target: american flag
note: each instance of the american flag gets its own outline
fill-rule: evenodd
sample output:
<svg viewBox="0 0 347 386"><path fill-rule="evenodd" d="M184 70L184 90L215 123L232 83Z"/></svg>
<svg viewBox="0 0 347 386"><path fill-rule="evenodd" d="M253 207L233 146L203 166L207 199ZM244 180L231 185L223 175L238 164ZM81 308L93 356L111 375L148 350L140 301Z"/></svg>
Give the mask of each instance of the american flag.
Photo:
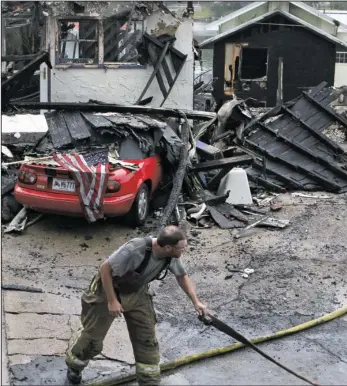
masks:
<svg viewBox="0 0 347 386"><path fill-rule="evenodd" d="M98 151L98 152L81 155L76 153L64 154L53 154L54 159L58 164L71 172L76 183L82 208L85 215L88 221L93 222L104 217L103 208L104 195L107 187L109 173L108 172L108 150Z"/></svg>

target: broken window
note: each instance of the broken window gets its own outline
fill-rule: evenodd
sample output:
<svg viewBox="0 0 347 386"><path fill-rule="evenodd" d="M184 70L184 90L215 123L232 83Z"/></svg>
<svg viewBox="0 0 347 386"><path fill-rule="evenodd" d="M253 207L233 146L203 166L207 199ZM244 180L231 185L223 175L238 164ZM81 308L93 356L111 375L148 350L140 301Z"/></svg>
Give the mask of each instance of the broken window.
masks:
<svg viewBox="0 0 347 386"><path fill-rule="evenodd" d="M80 20L76 21L72 20L58 20L59 30L59 62L63 63L66 62L93 64L98 63L98 20Z"/></svg>
<svg viewBox="0 0 347 386"><path fill-rule="evenodd" d="M267 49L263 48L242 48L241 65L241 78L245 80L264 78L267 74L267 58L268 54Z"/></svg>
<svg viewBox="0 0 347 386"><path fill-rule="evenodd" d="M103 23L104 35L104 62L114 62L137 63L139 55L138 48L143 36L144 28L144 22L141 20L133 21L126 18L118 20L111 17L112 18L105 19Z"/></svg>
<svg viewBox="0 0 347 386"><path fill-rule="evenodd" d="M347 63L347 52L336 52L336 63Z"/></svg>

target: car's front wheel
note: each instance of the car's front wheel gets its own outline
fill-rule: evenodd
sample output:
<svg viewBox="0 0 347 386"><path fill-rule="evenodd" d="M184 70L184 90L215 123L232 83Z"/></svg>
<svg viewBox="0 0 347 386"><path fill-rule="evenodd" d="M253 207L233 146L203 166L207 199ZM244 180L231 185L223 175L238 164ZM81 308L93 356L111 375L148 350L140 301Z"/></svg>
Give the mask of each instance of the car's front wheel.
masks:
<svg viewBox="0 0 347 386"><path fill-rule="evenodd" d="M127 216L128 223L132 226L142 226L145 222L148 214L149 208L149 190L147 185L144 182L140 187L138 191L131 209Z"/></svg>

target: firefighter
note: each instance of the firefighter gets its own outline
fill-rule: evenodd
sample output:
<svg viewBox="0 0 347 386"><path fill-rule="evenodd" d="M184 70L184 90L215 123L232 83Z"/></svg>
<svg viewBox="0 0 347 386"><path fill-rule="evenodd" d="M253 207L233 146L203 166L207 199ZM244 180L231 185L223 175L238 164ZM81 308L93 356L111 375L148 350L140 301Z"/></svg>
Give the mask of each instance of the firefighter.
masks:
<svg viewBox="0 0 347 386"><path fill-rule="evenodd" d="M149 237L132 239L113 253L101 265L99 270L82 296L81 327L71 339L66 353L67 375L69 381L74 384L79 384L82 379L82 371L87 365L90 359L101 353L104 339L114 319L123 315L126 321L136 363L136 375L139 385L160 385L159 348L155 332L156 318L148 283L155 279L162 279L166 274L168 270L174 274L179 285L191 300L197 312L201 315L207 315L207 308L197 297L194 284L188 276L180 257L187 245L186 237L178 227L171 225L162 229L156 238Z"/></svg>

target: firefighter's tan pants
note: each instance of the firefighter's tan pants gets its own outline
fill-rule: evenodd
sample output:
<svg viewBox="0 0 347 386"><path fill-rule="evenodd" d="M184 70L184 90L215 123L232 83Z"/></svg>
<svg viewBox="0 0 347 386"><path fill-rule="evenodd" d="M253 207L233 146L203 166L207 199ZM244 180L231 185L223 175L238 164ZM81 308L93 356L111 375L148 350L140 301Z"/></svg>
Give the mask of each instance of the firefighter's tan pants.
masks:
<svg viewBox="0 0 347 386"><path fill-rule="evenodd" d="M133 349L136 365L136 370L137 380L140 385L160 385L159 348L155 333L156 317L151 297L148 293L148 287L146 286L135 293L129 294L119 294L119 299L123 308L129 334ZM101 282L92 281L90 288L82 295L82 310L81 319L82 327L71 340L66 355L66 362L68 366L74 369L82 371L88 364L89 360L101 353L104 339L114 319L114 317L109 314L107 301Z"/></svg>

